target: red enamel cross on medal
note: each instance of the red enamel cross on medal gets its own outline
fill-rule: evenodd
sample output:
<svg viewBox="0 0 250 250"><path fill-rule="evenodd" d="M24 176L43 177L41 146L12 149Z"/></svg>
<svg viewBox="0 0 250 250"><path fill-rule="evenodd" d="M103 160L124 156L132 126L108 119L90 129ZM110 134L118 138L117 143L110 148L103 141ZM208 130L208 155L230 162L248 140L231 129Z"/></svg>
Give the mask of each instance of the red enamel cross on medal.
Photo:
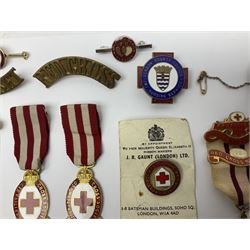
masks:
<svg viewBox="0 0 250 250"><path fill-rule="evenodd" d="M67 153L74 165L79 166L77 177L72 183L67 191L66 200L66 207L68 215L68 218L75 219L101 218L102 205L103 201L101 190L99 185L93 176L92 168L101 153L101 133L99 125L99 119L96 105L92 104L76 104L74 105L66 105L61 107L62 122L65 135Z"/></svg>
<svg viewBox="0 0 250 250"><path fill-rule="evenodd" d="M31 106L26 106L14 107L10 109L15 144L14 149L14 154L21 169L25 171L23 181L19 184L14 193L13 204L14 211L16 218L21 219L29 218L30 219L43 219L48 217L49 201L48 193L46 187L39 177L39 170L48 150L48 142L49 134L48 123L44 105L33 105Z"/></svg>

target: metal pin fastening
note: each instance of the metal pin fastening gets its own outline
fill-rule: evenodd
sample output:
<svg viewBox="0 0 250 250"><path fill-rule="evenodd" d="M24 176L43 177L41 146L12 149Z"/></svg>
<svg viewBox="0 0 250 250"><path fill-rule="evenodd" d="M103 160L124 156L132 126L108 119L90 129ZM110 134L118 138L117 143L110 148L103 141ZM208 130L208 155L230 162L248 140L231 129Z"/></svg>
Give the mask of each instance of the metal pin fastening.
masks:
<svg viewBox="0 0 250 250"><path fill-rule="evenodd" d="M11 57L21 57L26 60L29 58L29 53L24 51L21 53L6 54L0 47L0 69L3 68L5 64L7 59Z"/></svg>
<svg viewBox="0 0 250 250"><path fill-rule="evenodd" d="M141 41L137 43L136 47L140 49L145 48L152 48L152 44L147 44L143 41Z"/></svg>
<svg viewBox="0 0 250 250"><path fill-rule="evenodd" d="M26 61L29 57L29 56L28 52L24 51L22 53L8 54L6 54L6 58L13 57L23 57Z"/></svg>
<svg viewBox="0 0 250 250"><path fill-rule="evenodd" d="M198 79L197 80L197 81L200 85L201 94L205 95L207 92L207 76L208 78L206 71L202 71L200 74Z"/></svg>

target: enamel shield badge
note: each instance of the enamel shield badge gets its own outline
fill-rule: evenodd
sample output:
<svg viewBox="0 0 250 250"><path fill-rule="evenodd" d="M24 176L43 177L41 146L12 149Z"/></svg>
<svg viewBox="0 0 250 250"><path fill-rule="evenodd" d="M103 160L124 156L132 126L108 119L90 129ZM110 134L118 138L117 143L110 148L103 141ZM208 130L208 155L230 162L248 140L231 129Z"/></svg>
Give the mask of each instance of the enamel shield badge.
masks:
<svg viewBox="0 0 250 250"><path fill-rule="evenodd" d="M177 95L182 89L188 87L188 68L183 68L181 64L174 58L173 53L153 53L153 57L142 67L138 66L137 74L138 80L138 88L143 88L146 93L153 98L152 101L154 103L173 103L173 97Z"/></svg>
<svg viewBox="0 0 250 250"><path fill-rule="evenodd" d="M176 95L180 92L183 87L184 83L184 74L183 69L179 62L173 58L164 56L161 56L150 59L143 68L142 75L142 85L145 91L151 96L158 99L168 99Z"/></svg>

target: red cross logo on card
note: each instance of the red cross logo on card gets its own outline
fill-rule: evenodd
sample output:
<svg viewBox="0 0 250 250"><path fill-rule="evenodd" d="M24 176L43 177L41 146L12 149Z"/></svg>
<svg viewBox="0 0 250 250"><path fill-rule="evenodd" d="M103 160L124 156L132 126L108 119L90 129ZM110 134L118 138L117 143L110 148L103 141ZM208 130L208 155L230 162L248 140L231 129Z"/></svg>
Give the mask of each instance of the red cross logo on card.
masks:
<svg viewBox="0 0 250 250"><path fill-rule="evenodd" d="M155 177L156 187L167 187L171 185L170 177L170 173L164 168L160 168L155 174Z"/></svg>
<svg viewBox="0 0 250 250"><path fill-rule="evenodd" d="M147 188L151 193L162 196L164 195L168 195L175 191L178 187L180 183L181 177L178 167L172 162L167 160L159 160L151 163L146 169L144 175L144 182Z"/></svg>

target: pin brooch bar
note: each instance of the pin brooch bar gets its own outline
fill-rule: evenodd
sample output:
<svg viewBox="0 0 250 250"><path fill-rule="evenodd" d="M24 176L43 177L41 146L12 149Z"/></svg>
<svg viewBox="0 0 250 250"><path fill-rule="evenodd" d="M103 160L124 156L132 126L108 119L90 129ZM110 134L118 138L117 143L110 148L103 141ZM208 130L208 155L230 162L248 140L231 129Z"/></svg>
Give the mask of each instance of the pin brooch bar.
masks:
<svg viewBox="0 0 250 250"><path fill-rule="evenodd" d="M140 42L136 45L136 48L141 49L148 48L152 48L152 44L144 44L146 43L142 41ZM96 53L104 53L111 52L112 50L112 48L108 47L104 47L106 46L102 47L98 49L96 49Z"/></svg>
<svg viewBox="0 0 250 250"><path fill-rule="evenodd" d="M25 51L21 52L23 53L8 54L6 54L6 58L15 57L21 57L26 60L29 58L29 53Z"/></svg>
<svg viewBox="0 0 250 250"><path fill-rule="evenodd" d="M136 48L142 49L145 48L152 48L152 44L147 44L143 41L140 41L136 46Z"/></svg>
<svg viewBox="0 0 250 250"><path fill-rule="evenodd" d="M13 57L21 57L26 60L29 58L29 53L25 51L21 52L23 53L6 54L0 47L0 69L3 68L6 63L7 59Z"/></svg>
<svg viewBox="0 0 250 250"><path fill-rule="evenodd" d="M100 53L111 52L112 50L112 48L107 48L109 47L105 48L107 47L104 48L96 49L96 53Z"/></svg>

